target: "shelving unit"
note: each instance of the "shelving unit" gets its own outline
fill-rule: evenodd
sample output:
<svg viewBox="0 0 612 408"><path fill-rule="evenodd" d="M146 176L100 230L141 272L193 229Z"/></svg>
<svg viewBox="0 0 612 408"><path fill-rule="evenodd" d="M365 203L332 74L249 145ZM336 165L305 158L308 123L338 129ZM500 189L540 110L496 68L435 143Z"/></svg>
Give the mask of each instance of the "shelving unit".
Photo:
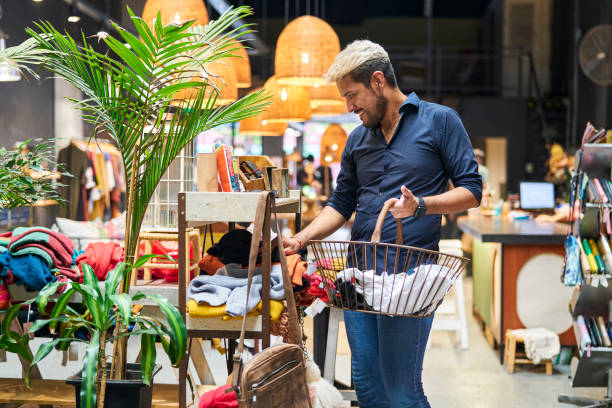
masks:
<svg viewBox="0 0 612 408"><path fill-rule="evenodd" d="M612 407L612 347L595 347L590 345L583 347L580 328L576 320L578 316L592 317L604 316L607 320L610 312L609 304L612 299L612 281L609 270L607 275L593 274L585 277L585 282L574 289L569 307L573 320L573 326L578 345L579 360L571 375L571 387L608 387L607 397L600 401L559 394L558 402L570 403L582 406L587 405L594 407ZM582 151L582 168L576 168L591 178L603 178L607 180L611 179L612 149L612 144L585 144ZM612 203L589 202L584 204L585 208L605 210L612 208ZM580 189L581 180L579 180L577 189Z"/></svg>
<svg viewBox="0 0 612 408"><path fill-rule="evenodd" d="M186 192L179 194L179 257L178 306L187 327L188 342L190 338L222 338L235 339L240 337L242 319L224 321L220 319L194 318L189 317L186 312L187 294L187 287L189 283L189 274L187 270L189 263L189 253L185 238L187 228L194 228L218 222L253 222L258 215L256 209L260 193L256 192L232 193L218 192ZM262 339L262 348L268 348L270 339L270 312L269 291L262 290L262 313L258 316L248 317L245 337L255 339ZM295 224L297 230L301 223L301 192L297 190L290 190L288 198L280 198L276 200L276 213L294 213L296 217ZM186 408L186 377L189 357L185 357L181 363L179 370L179 408ZM270 288L270 266L264 257L262 264L262 288ZM270 240L270 217L264 220L263 240Z"/></svg>

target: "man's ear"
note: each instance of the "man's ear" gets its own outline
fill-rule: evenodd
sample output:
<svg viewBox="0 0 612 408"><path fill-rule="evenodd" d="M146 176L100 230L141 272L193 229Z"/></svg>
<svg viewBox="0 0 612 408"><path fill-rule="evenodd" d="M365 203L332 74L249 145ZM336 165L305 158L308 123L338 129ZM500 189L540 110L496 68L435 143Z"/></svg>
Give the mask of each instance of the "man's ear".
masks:
<svg viewBox="0 0 612 408"><path fill-rule="evenodd" d="M381 71L376 71L372 74L371 81L371 87L376 89L380 89L384 87L386 85L386 81L384 75Z"/></svg>

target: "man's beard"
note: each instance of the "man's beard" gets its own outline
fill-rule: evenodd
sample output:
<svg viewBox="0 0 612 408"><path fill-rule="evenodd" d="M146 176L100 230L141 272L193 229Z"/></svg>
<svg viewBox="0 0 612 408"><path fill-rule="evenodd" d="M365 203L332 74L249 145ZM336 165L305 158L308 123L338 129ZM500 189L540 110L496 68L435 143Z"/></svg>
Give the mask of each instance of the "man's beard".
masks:
<svg viewBox="0 0 612 408"><path fill-rule="evenodd" d="M375 109L370 116L366 111L367 120L363 122L364 127L371 129L379 125L387 109L388 103L388 99L381 95L377 95L376 100Z"/></svg>

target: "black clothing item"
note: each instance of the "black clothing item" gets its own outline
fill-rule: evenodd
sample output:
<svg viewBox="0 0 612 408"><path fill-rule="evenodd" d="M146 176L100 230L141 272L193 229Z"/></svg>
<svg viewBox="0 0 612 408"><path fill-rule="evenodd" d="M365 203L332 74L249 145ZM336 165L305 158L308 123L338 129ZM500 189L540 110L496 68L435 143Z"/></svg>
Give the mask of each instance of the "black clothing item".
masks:
<svg viewBox="0 0 612 408"><path fill-rule="evenodd" d="M207 250L208 254L218 257L225 264L233 263L242 265L243 266L248 266L250 249L252 236L251 232L245 229L238 229L236 230L230 231L221 238L218 243L214 245ZM271 262L280 262L280 258L278 248L273 248L271 256ZM261 253L257 259L257 263L261 263Z"/></svg>
<svg viewBox="0 0 612 408"><path fill-rule="evenodd" d="M336 305L346 308L353 309L367 310L371 310L371 307L367 305L364 299L363 295L356 292L355 285L349 281L345 281L337 280L334 282L336 290L334 301Z"/></svg>

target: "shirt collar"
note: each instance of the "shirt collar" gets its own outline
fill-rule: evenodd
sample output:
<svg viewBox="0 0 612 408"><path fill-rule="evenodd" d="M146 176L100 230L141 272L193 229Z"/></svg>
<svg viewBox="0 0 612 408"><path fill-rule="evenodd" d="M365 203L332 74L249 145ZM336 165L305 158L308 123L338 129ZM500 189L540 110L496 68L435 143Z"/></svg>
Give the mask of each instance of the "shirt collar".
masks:
<svg viewBox="0 0 612 408"><path fill-rule="evenodd" d="M399 109L399 113L403 113L408 109L409 105L411 105L418 108L420 101L419 97L417 96L415 92L413 92L408 95L403 103Z"/></svg>

